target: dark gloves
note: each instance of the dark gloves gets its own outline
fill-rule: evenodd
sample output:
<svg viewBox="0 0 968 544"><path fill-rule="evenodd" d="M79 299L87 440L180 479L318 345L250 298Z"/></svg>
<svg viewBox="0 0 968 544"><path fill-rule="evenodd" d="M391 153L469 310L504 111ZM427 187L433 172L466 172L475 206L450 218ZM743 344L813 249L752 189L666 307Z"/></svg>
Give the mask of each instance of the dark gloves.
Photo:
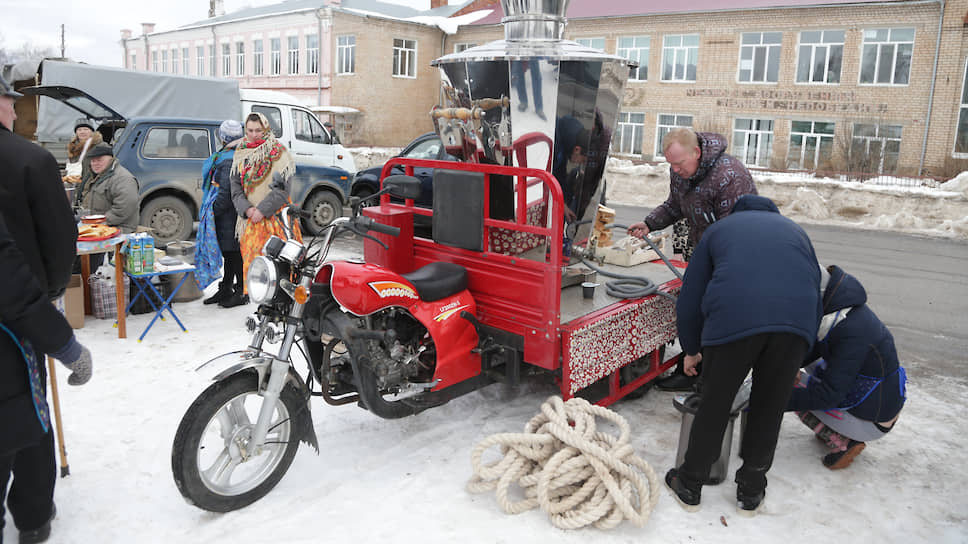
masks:
<svg viewBox="0 0 968 544"><path fill-rule="evenodd" d="M72 336L68 344L59 350L49 355L58 360L72 372L68 379L68 384L73 386L85 384L92 377L92 356L89 350L77 342L76 338Z"/></svg>

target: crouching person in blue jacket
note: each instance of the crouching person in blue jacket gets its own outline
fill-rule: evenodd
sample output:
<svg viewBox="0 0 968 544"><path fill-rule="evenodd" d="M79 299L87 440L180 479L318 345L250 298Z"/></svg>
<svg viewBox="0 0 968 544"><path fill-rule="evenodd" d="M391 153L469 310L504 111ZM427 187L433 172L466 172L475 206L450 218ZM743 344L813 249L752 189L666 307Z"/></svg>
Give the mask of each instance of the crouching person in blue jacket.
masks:
<svg viewBox="0 0 968 544"><path fill-rule="evenodd" d="M899 363L892 334L867 305L866 291L857 279L835 266L825 269L830 274L822 298L824 315L818 331L817 342L806 360L809 364L799 375L787 409L793 412L827 444L829 451L821 460L831 470L846 468L865 447L867 442L881 438L892 429L905 402L905 370Z"/></svg>

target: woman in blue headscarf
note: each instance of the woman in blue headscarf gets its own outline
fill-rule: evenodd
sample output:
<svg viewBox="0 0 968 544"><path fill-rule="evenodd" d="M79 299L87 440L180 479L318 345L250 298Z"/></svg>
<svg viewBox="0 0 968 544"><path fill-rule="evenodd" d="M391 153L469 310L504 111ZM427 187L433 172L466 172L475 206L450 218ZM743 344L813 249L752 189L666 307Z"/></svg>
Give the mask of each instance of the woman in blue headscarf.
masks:
<svg viewBox="0 0 968 544"><path fill-rule="evenodd" d="M232 203L229 177L236 147L243 136L243 127L238 120L226 120L219 126L219 136L224 146L205 161L202 172L205 192L200 220L196 250L196 278L203 288L219 277L219 270L224 260L224 270L218 291L204 300L204 304L217 304L227 308L245 304L247 299L243 289L243 271L240 247L235 235L237 216Z"/></svg>

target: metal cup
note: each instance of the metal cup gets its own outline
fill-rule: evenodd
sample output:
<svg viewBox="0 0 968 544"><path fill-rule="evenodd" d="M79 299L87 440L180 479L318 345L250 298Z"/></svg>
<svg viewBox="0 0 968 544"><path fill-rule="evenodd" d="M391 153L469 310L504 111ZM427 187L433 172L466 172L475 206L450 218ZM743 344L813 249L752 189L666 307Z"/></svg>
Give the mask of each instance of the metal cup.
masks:
<svg viewBox="0 0 968 544"><path fill-rule="evenodd" d="M584 282L580 285L582 286L583 298L590 299L594 298L595 288L600 284L592 282Z"/></svg>

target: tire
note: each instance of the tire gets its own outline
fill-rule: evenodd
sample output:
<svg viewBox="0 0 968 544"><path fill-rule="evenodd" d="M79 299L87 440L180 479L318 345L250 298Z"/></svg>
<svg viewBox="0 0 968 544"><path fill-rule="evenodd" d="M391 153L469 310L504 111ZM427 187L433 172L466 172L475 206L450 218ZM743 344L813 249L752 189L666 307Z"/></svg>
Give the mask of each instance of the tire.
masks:
<svg viewBox="0 0 968 544"><path fill-rule="evenodd" d="M200 394L183 417L175 436L172 451L172 471L177 488L188 502L204 510L215 512L229 512L248 505L263 497L279 482L291 464L299 445L300 411L305 409L305 402L294 387L288 384L283 389L277 403L261 455L245 460L240 458L248 436L256 422L261 404L258 389L258 376L253 372L242 372L213 384ZM213 478L213 473L218 462L225 463L218 478ZM239 480L233 480L240 466L246 474ZM231 425L227 428L221 428L226 423Z"/></svg>
<svg viewBox="0 0 968 544"><path fill-rule="evenodd" d="M163 247L168 243L174 241L188 240L192 235L194 216L191 209L181 198L173 196L161 196L150 200L141 208L140 223L153 229L156 247Z"/></svg>
<svg viewBox="0 0 968 544"><path fill-rule="evenodd" d="M324 190L320 190L313 193L304 203L303 209L309 213L309 217L304 220L304 226L307 232L313 236L317 236L321 234L324 228L333 220L342 216L342 203L339 197L330 191Z"/></svg>
<svg viewBox="0 0 968 544"><path fill-rule="evenodd" d="M361 203L361 207L367 207L377 205L379 204L378 200L368 201L364 201L376 192L369 187L363 187L359 188L354 196L360 197Z"/></svg>

